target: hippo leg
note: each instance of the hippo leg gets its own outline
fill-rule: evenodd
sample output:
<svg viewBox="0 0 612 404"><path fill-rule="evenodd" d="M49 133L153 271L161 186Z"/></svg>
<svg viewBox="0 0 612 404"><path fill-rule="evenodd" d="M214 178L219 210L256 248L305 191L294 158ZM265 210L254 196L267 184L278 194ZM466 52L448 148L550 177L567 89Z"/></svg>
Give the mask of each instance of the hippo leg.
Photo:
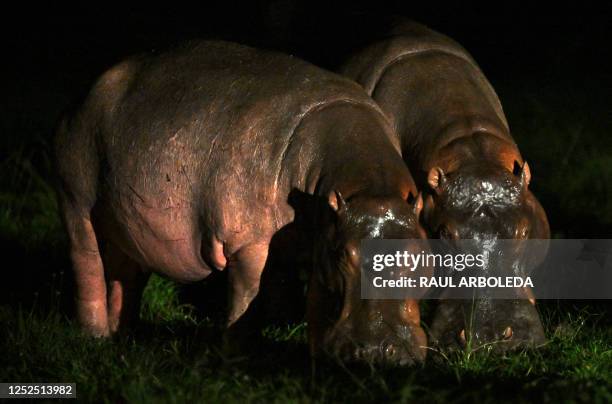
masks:
<svg viewBox="0 0 612 404"><path fill-rule="evenodd" d="M131 324L138 320L139 311L143 291L150 274L150 272L145 270L137 263L130 258L111 242L104 245L103 260L107 275L108 295L108 321L110 333L114 333L120 330L124 330Z"/></svg>
<svg viewBox="0 0 612 404"><path fill-rule="evenodd" d="M93 336L105 336L109 335L107 311L107 297L103 263L100 254L97 240L89 213L85 213L80 209L73 208L68 201L63 204L64 219L68 232L70 244L70 253L76 284L76 307L78 320L84 330Z"/></svg>
<svg viewBox="0 0 612 404"><path fill-rule="evenodd" d="M261 276L267 261L268 249L268 243L264 244L252 244L242 248L230 258L228 265L228 276L229 280L228 293L228 307L227 330L224 336L224 347L227 352L236 352L246 345L242 344L253 332L254 328L252 324L254 307L249 307L258 294Z"/></svg>

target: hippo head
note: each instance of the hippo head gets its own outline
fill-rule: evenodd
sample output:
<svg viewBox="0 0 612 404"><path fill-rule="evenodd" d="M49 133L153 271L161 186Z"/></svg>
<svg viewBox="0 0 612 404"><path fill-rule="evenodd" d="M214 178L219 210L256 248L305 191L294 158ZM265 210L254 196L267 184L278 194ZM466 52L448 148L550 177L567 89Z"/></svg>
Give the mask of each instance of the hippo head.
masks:
<svg viewBox="0 0 612 404"><path fill-rule="evenodd" d="M494 249L497 240L549 239L548 223L544 210L528 188L531 175L528 164L515 162L513 171L495 163L477 162L448 173L437 167L430 169L427 181L433 192L425 199L423 212L430 234L441 239L450 245L456 244L461 240L474 240L478 246L485 242ZM455 341L464 346L467 341L476 345L491 344L502 349L528 345L538 345L544 342L544 333L530 290L517 290L514 295L521 296L525 300L497 300L484 297L471 301L459 301L443 300L440 304L432 325L432 339L442 342ZM527 260L536 261L540 258L524 254L525 243L515 242L516 248L509 255L490 251L490 257L505 257L503 263L497 259L487 260L485 272L500 271L496 266L504 266L507 270L506 274L517 273Z"/></svg>
<svg viewBox="0 0 612 404"><path fill-rule="evenodd" d="M364 239L380 238L395 239L425 239L426 233L417 222L422 206L421 196L415 197L409 196L408 201L398 197L371 197L358 194L344 200L340 193L334 191L329 198L328 220L323 226L321 238L316 241L314 265L308 293L307 314L311 352L315 355L324 352L343 361L357 361L385 365L402 365L423 361L425 356L426 336L420 325L419 307L417 300L361 300L360 242Z"/></svg>

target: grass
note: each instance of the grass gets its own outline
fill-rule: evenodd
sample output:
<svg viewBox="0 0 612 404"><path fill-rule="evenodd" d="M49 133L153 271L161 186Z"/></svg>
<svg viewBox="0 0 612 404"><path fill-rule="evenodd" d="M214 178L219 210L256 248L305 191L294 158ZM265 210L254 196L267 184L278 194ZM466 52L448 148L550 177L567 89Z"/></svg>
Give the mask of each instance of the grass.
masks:
<svg viewBox="0 0 612 404"><path fill-rule="evenodd" d="M313 376L306 344L306 325L301 323L264 328L261 342L250 357L227 359L219 350L219 328L215 320L202 315L184 295L182 288L154 275L146 288L141 313L142 322L132 334L107 340L92 339L81 334L72 318L72 288L65 241L50 180L51 168L46 137L38 133L24 138L19 146L1 154L0 203L0 249L4 261L0 286L0 381L33 382L51 381L76 382L80 400L110 402L310 402L349 401L506 402L529 401L612 402L612 331L609 306L602 302L580 303L540 303L549 343L540 350L515 352L498 357L484 349L465 352L430 352L426 365L402 369L374 369L366 367L345 367L333 362L318 363ZM506 108L518 141L534 171L534 187L549 212L556 236L609 234L612 227L612 164L605 129L591 125L585 117L568 116L563 119L542 106L549 102L509 98Z"/></svg>
<svg viewBox="0 0 612 404"><path fill-rule="evenodd" d="M313 379L310 371L303 325L267 328L257 355L230 361L222 355L212 337L216 330L208 321L184 315L184 307L169 300L166 309L173 313L173 318L144 323L130 335L107 340L93 339L81 334L75 324L58 310L15 310L5 307L0 310L0 320L4 326L0 334L0 347L4 357L0 381L76 381L80 398L86 401L173 402L199 401L214 402L314 402L354 400L359 401L484 401L512 401L519 396L524 400L564 401L570 399L578 401L609 402L612 398L612 328L597 323L604 320L604 314L575 309L552 315L546 325L549 344L540 350L517 352L500 357L483 350L468 352L431 353L425 366L405 369L373 369L357 367L346 368L334 363L321 363ZM158 315L144 311L145 317Z"/></svg>

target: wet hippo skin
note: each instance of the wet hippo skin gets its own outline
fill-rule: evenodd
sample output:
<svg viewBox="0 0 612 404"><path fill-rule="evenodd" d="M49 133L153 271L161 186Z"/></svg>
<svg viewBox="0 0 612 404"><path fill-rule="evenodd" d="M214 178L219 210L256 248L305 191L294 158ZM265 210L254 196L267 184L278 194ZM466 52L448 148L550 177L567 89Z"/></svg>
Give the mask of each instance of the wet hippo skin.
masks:
<svg viewBox="0 0 612 404"><path fill-rule="evenodd" d="M471 56L456 42L417 23L403 21L395 25L385 38L354 54L341 68L341 72L361 84L388 116L399 138L404 158L424 194L424 224L430 236L446 239L450 243L457 239L495 240L500 239L549 239L549 227L545 212L528 187L531 173L510 133L500 102L494 90ZM475 302L455 301L442 301L431 325L433 341L449 344L472 342L476 345L489 344L502 349L543 343L544 339L543 329L533 300L503 300L482 299ZM519 291L528 296L530 291Z"/></svg>
<svg viewBox="0 0 612 404"><path fill-rule="evenodd" d="M59 179L59 199L69 237L77 289L78 320L90 334L104 336L116 332L138 313L139 301L149 273L153 271L180 282L198 281L215 271L228 271L228 341L238 340L247 333L244 319L258 293L263 271L272 259L270 249L273 238L287 256L297 256L294 221L298 215L313 218L314 265L307 303L310 345L313 356L325 351L349 360L356 359L404 364L424 359L426 342L416 301L361 301L355 285L359 285L359 240L373 236L412 239L426 237L417 222L422 203L410 174L399 153L399 144L383 113L356 83L291 57L229 43L194 41L164 52L133 57L102 74L78 109L62 121L55 142ZM374 316L382 321L369 322Z"/></svg>

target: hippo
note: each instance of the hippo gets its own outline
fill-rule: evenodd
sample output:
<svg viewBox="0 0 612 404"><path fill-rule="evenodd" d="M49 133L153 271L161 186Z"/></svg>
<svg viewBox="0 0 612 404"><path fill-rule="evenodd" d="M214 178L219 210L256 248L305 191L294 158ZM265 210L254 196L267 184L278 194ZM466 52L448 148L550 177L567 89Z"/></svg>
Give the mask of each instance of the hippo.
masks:
<svg viewBox="0 0 612 404"><path fill-rule="evenodd" d="M403 156L424 196L424 225L430 237L444 239L450 244L459 239L484 240L503 240L548 239L550 235L546 213L528 187L532 174L512 137L498 96L472 57L455 41L418 23L401 21L392 28L389 35L352 55L340 68L340 72L358 82L378 104L389 118L399 139ZM543 329L530 289L518 294L527 298L518 300L496 300L484 298L473 301L442 300L430 326L433 342L454 346L493 344L502 351L516 347L538 345L545 341Z"/></svg>
<svg viewBox="0 0 612 404"><path fill-rule="evenodd" d="M59 201L70 244L70 255L75 274L77 318L89 335L108 336L124 329L137 316L141 294L151 271L181 283L198 281L216 272L227 271L228 305L224 341L245 343L245 336L254 325L246 320L260 292L260 283L268 263L273 259L271 246L277 243L288 257L302 252L294 241L297 217L311 219L313 267L306 299L309 345L313 358L327 352L343 359L402 365L424 360L426 337L420 323L418 301L359 300L359 240L370 238L424 239L426 234L417 220L423 204L410 173L402 159L397 140L384 114L356 83L293 57L227 42L197 40L167 50L132 57L103 73L80 105L61 121L55 141Z"/></svg>

